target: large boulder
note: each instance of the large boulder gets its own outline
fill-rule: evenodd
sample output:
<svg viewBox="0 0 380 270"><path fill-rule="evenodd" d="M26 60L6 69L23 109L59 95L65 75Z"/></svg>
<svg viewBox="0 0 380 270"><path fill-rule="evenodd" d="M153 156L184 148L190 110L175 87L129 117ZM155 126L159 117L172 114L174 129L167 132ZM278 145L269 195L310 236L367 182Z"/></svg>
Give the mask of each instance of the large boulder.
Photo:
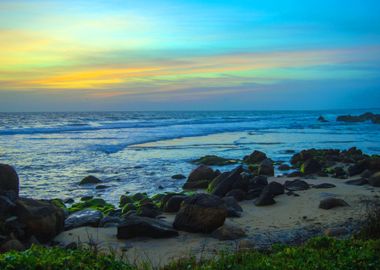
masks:
<svg viewBox="0 0 380 270"><path fill-rule="evenodd" d="M255 150L255 151L251 153L251 154L244 157L243 160L245 163L252 164L260 163L261 162L267 158L266 154L260 151Z"/></svg>
<svg viewBox="0 0 380 270"><path fill-rule="evenodd" d="M260 164L258 169L258 173L259 175L274 176L274 168L273 161L270 159L264 159Z"/></svg>
<svg viewBox="0 0 380 270"><path fill-rule="evenodd" d="M378 172L374 174L368 179L368 183L372 186L376 187L380 187L380 172Z"/></svg>
<svg viewBox="0 0 380 270"><path fill-rule="evenodd" d="M117 239L129 239L137 237L163 238L173 237L178 236L178 232L173 229L171 225L163 221L156 219L146 217L132 216L128 216L126 220L119 225L117 229Z"/></svg>
<svg viewBox="0 0 380 270"><path fill-rule="evenodd" d="M242 166L239 166L233 170L229 173L224 173L222 174L218 177L213 180L209 187L209 191L214 195L221 197L223 197L231 190L237 186L233 184L235 184L242 181L242 177L241 174L243 170Z"/></svg>
<svg viewBox="0 0 380 270"><path fill-rule="evenodd" d="M227 209L225 205L224 201L217 196L206 194L196 194L185 199L180 210L177 214L174 221L173 226L175 229L187 231L192 232L209 233L213 231L224 224L224 222L227 216Z"/></svg>
<svg viewBox="0 0 380 270"><path fill-rule="evenodd" d="M5 164L0 164L0 192L8 191L12 191L13 192L18 196L19 192L19 179L17 173L14 168L9 165Z"/></svg>
<svg viewBox="0 0 380 270"><path fill-rule="evenodd" d="M264 189L261 193L259 197L255 200L255 205L258 206L265 206L272 205L276 203L274 199L274 195L270 190L269 188L264 188Z"/></svg>
<svg viewBox="0 0 380 270"><path fill-rule="evenodd" d="M320 201L319 208L327 210L334 208L339 207L349 206L349 204L342 199L331 197L333 198L327 198Z"/></svg>
<svg viewBox="0 0 380 270"><path fill-rule="evenodd" d="M183 186L184 189L200 189L207 188L209 184L218 174L218 173L211 168L205 165L200 165L191 172L188 177L187 181Z"/></svg>
<svg viewBox="0 0 380 270"><path fill-rule="evenodd" d="M275 196L279 195L284 194L285 190L283 185L277 182L273 181L274 182L271 182L263 189L268 191Z"/></svg>
<svg viewBox="0 0 380 270"><path fill-rule="evenodd" d="M15 214L18 218L19 222L23 224L25 227L26 234L30 236L34 236L41 242L47 242L50 240L63 230L64 226L64 221L65 215L62 209L57 207L53 204L49 202L45 201L21 198L16 201Z"/></svg>
<svg viewBox="0 0 380 270"><path fill-rule="evenodd" d="M312 158L310 159L309 159L302 164L301 169L300 168L301 173L305 174L305 175L318 173L321 169L322 167L320 163L316 160Z"/></svg>
<svg viewBox="0 0 380 270"><path fill-rule="evenodd" d="M87 226L98 227L99 224L103 217L102 211L96 210L85 209L71 214L65 221L64 227L66 231L67 230L79 227Z"/></svg>

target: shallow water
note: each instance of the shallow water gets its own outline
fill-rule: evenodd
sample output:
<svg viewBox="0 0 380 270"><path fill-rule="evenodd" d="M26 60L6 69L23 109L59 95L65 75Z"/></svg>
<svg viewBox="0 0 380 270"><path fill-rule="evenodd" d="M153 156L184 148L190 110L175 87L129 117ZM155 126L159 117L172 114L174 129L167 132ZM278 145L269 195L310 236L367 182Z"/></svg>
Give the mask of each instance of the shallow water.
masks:
<svg viewBox="0 0 380 270"><path fill-rule="evenodd" d="M232 158L240 158L256 149L266 152L272 159L288 161L290 154L286 154L286 150L300 150L313 147L320 148L335 148L344 149L355 146L370 154L380 154L380 125L369 123L344 123L335 121L336 115L347 114L358 114L365 111L283 112L267 112L103 112L69 113L0 113L0 162L11 164L16 167L21 179L21 194L35 198L72 197L94 194L104 197L111 201L117 202L120 194L127 192L146 191L150 193L159 191L179 190L184 181L170 179L173 174L182 173L187 175L194 166L188 161L207 154L212 154ZM85 176L90 174L94 175L105 181L109 188L105 190L96 190L92 187L79 186L78 182ZM323 115L331 122L321 123L316 120L319 115Z"/></svg>

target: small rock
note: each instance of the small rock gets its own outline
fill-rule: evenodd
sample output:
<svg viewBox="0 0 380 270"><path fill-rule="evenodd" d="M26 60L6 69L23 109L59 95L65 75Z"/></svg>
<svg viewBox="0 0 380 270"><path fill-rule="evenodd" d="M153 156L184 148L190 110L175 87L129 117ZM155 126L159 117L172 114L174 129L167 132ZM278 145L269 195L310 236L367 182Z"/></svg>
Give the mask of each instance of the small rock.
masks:
<svg viewBox="0 0 380 270"><path fill-rule="evenodd" d="M292 191L299 191L306 190L310 188L310 185L306 182L302 180L298 179L296 179L291 181L289 180L284 183L285 189Z"/></svg>
<svg viewBox="0 0 380 270"><path fill-rule="evenodd" d="M182 174L176 174L171 177L171 178L176 180L187 179L185 178L187 177Z"/></svg>
<svg viewBox="0 0 380 270"><path fill-rule="evenodd" d="M249 155L244 157L243 160L245 163L252 164L259 163L267 158L266 154L260 151L255 150L254 152Z"/></svg>
<svg viewBox="0 0 380 270"><path fill-rule="evenodd" d="M273 200L274 195L271 191L270 193L270 189L265 188L262 192L260 196L256 199L255 204L257 206L265 206L272 205L276 203L274 199Z"/></svg>
<svg viewBox="0 0 380 270"><path fill-rule="evenodd" d="M258 173L259 175L274 176L274 168L272 160L268 159L266 159L262 161L259 166Z"/></svg>
<svg viewBox="0 0 380 270"><path fill-rule="evenodd" d="M25 250L25 247L19 240L15 239L11 239L5 242L6 243L1 244L0 248L0 252L17 251L21 251Z"/></svg>
<svg viewBox="0 0 380 270"><path fill-rule="evenodd" d="M17 197L19 193L19 179L17 173L13 167L9 165L5 164L0 164L0 191L14 191Z"/></svg>
<svg viewBox="0 0 380 270"><path fill-rule="evenodd" d="M374 173L368 180L369 185L376 187L380 187L380 172L376 172L378 173Z"/></svg>
<svg viewBox="0 0 380 270"><path fill-rule="evenodd" d="M212 232L211 236L215 238L223 241L224 240L234 240L245 237L246 235L245 231L242 229L236 226L224 224L224 225L220 227L213 232Z"/></svg>
<svg viewBox="0 0 380 270"><path fill-rule="evenodd" d="M360 186L368 184L368 180L363 178L359 178L361 179L355 179L346 181L345 183L349 185L355 185Z"/></svg>
<svg viewBox="0 0 380 270"><path fill-rule="evenodd" d="M336 185L328 183L320 183L322 184L313 185L313 188L320 189L325 189L332 188L336 187Z"/></svg>
<svg viewBox="0 0 380 270"><path fill-rule="evenodd" d="M167 201L164 206L164 212L173 213L178 212L180 209L182 203L186 198L188 196L182 195L173 195L175 196L171 196Z"/></svg>
<svg viewBox="0 0 380 270"><path fill-rule="evenodd" d="M349 206L349 204L343 200L342 199L334 198L327 198L320 201L319 208L327 210L330 209L334 208L339 207Z"/></svg>
<svg viewBox="0 0 380 270"><path fill-rule="evenodd" d="M88 176L82 179L79 184L81 185L90 184L98 184L102 182L102 181L95 177L91 175L89 176Z"/></svg>
<svg viewBox="0 0 380 270"><path fill-rule="evenodd" d="M329 228L324 231L324 235L328 236L329 237L334 237L346 235L350 232L345 228L341 227L337 228Z"/></svg>
<svg viewBox="0 0 380 270"><path fill-rule="evenodd" d="M318 173L321 169L321 167L320 163L316 160L312 158L310 159L309 159L305 162L302 164L301 169L301 173L305 174L305 175Z"/></svg>
<svg viewBox="0 0 380 270"><path fill-rule="evenodd" d="M240 251L244 251L242 252L246 251L253 250L256 248L255 243L253 240L247 239L243 239L239 241L238 246L238 250Z"/></svg>
<svg viewBox="0 0 380 270"><path fill-rule="evenodd" d="M230 191L226 194L226 197L233 197L238 201L242 201L244 200L246 196L246 192L242 190L238 189L234 189Z"/></svg>
<svg viewBox="0 0 380 270"><path fill-rule="evenodd" d="M98 227L99 223L103 217L103 213L97 210L92 210L86 209L74 213L69 216L65 221L65 230L69 230L74 228L86 226Z"/></svg>

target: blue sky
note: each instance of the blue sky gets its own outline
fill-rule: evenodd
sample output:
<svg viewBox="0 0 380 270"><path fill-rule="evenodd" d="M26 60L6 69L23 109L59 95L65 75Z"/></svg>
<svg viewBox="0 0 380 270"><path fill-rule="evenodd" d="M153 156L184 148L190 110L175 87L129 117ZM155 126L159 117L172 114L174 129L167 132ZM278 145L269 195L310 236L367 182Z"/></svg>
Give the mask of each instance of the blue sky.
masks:
<svg viewBox="0 0 380 270"><path fill-rule="evenodd" d="M0 4L0 111L130 110L178 110L295 109L365 108L379 107L380 91L380 2L376 1L197 1L96 1L2 0Z"/></svg>

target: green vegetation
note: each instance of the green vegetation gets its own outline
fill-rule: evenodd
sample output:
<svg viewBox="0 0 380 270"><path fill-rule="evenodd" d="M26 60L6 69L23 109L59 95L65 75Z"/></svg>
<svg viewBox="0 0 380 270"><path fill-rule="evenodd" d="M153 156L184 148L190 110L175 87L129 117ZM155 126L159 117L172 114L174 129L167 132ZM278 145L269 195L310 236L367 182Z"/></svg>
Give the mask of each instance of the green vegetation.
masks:
<svg viewBox="0 0 380 270"><path fill-rule="evenodd" d="M107 215L109 212L115 209L114 205L108 203L104 200L100 198L95 198L87 200L86 200L82 202L75 203L68 209L70 213L71 213L86 209L91 209L98 210L102 212Z"/></svg>
<svg viewBox="0 0 380 270"><path fill-rule="evenodd" d="M227 165L234 164L238 163L238 160L230 159L228 159L214 155L207 155L193 161L192 162L196 164L201 164L211 166L223 166Z"/></svg>
<svg viewBox="0 0 380 270"><path fill-rule="evenodd" d="M301 269L305 270L310 269L342 270L359 269L363 270L380 269L380 240L362 240L358 239L340 240L324 237L317 237L300 246L274 246L272 251L266 253L255 251L251 251L235 253L222 253L216 258L208 261L196 262L195 259L191 259L174 262L162 269L165 270L179 270L183 269L206 270L224 270L228 269L241 270L296 270ZM57 269L84 270L95 270L99 269L110 270L122 270L137 269L137 268L119 260L113 255L102 255L94 251L83 249L74 250L33 246L31 249L23 252L10 252L0 255L0 269L9 270L23 269L24 270L42 270L46 269L53 270Z"/></svg>
<svg viewBox="0 0 380 270"><path fill-rule="evenodd" d="M0 269L5 270L86 270L123 270L136 269L129 265L119 260L118 261L114 255L102 255L88 249L73 250L57 248L48 248L37 246L32 246L29 250L22 252L10 252L0 255Z"/></svg>

